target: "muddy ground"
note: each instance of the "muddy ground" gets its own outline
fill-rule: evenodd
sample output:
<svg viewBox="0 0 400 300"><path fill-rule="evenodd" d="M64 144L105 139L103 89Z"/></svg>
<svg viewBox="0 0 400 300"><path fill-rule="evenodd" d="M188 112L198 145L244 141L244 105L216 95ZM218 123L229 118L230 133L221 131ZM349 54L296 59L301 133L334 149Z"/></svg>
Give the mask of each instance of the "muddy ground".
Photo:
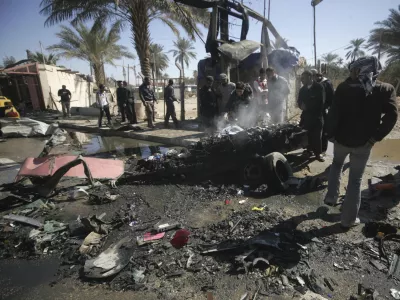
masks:
<svg viewBox="0 0 400 300"><path fill-rule="evenodd" d="M184 178L154 182L131 182L121 181L116 189L106 189L121 196L116 200L108 203L97 203L92 199L68 200L63 189L83 182L66 180L59 187L60 195L51 199L55 209L41 211L33 215L42 220L55 220L70 224L70 228L79 226L78 217L107 213L103 220L110 221L129 216L120 227L111 230L101 247L89 255L94 257L113 243L126 236L136 238L148 230L159 220L176 220L191 233L188 245L180 249L173 248L170 243L174 231L170 231L159 243L144 247L132 246L132 260L116 277L98 281L86 279L81 273L86 258L71 255L78 248L85 236L58 242L43 255L43 249L35 253L32 244L20 243L32 228L15 223L16 227L2 226L1 239L0 282L1 286L0 299L212 299L240 299L246 292L250 300L258 289L257 299L300 299L301 285L296 278L314 270L315 278L322 280L323 296L329 299L349 299L350 295L357 293L359 283L376 290L385 298L390 299L390 288L399 288L399 282L392 278L388 278L386 269L380 271L370 263L375 258L368 249L378 250L378 242L366 237L363 230L366 221L377 220L387 222L399 228L400 212L397 206L400 198L395 194L368 200L367 181L372 176L398 172L393 168L400 160L397 152L393 150L399 144L399 140L387 140L376 146L363 181L363 201L360 213L362 224L346 232L339 227L340 207L328 208L322 204L326 189L324 185L314 189L299 190L293 189L284 194L272 195L267 191L259 190L249 195L238 195L238 190L244 190L232 177L214 178L210 181L192 182ZM234 262L238 254L231 251L209 255L200 254L203 244L216 244L230 240L242 243L264 232L279 233L282 239L290 245L290 251L274 253L275 258L271 258L270 265L280 267L270 275L271 268L262 265L250 269L247 273ZM128 145L113 151L94 151L93 139L98 142L99 137L88 137L90 143L79 147L72 144L67 147L66 152L74 151L104 157L117 157L127 160L132 159L132 155L143 156L160 151L160 145L147 146L140 142L134 143L112 138L113 144ZM317 176L324 178L331 159L328 155L327 162L304 161L295 154L290 158L298 176ZM144 280L138 284L132 278L132 272L142 267L146 268ZM324 277L334 282L333 291L323 283ZM390 241L387 246L393 253L400 245ZM2 214L21 211L24 207L3 210ZM254 206L265 207L264 211L251 211ZM282 274L288 278L289 285L282 284ZM192 254L192 267L187 267L187 261ZM240 221L236 228L232 233L231 225ZM344 194L346 178L341 188ZM274 252L274 249L267 248L266 252ZM129 226L132 219L138 222ZM239 200L247 200L242 205Z"/></svg>

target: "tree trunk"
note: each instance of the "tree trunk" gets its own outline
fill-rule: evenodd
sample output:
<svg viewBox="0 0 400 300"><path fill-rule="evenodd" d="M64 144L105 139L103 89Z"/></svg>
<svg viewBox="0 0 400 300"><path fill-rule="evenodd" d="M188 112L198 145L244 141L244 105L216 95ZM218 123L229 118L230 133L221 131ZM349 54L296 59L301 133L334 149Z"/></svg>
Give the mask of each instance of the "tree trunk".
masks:
<svg viewBox="0 0 400 300"><path fill-rule="evenodd" d="M185 119L185 101L184 97L185 89L185 80L184 63L183 58L181 59L182 75L182 83L181 92L182 90L183 97L181 101L181 121L184 121Z"/></svg>
<svg viewBox="0 0 400 300"><path fill-rule="evenodd" d="M105 78L104 74L103 65L100 63L94 63L92 64L95 78L95 81L97 85L98 86L105 83Z"/></svg>
<svg viewBox="0 0 400 300"><path fill-rule="evenodd" d="M150 53L150 39L149 24L150 22L148 14L148 5L147 1L132 1L129 9L130 17L131 28L133 35L133 39L135 48L140 62L141 70L143 76L151 78Z"/></svg>

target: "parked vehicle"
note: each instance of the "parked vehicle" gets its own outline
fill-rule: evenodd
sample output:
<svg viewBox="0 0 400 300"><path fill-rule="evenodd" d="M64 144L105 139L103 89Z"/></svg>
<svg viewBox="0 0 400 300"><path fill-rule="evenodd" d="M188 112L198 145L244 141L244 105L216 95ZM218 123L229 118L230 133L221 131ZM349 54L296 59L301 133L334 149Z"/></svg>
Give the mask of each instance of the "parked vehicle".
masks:
<svg viewBox="0 0 400 300"><path fill-rule="evenodd" d="M0 96L0 118L5 118L3 117L12 118L20 118L20 115L16 108L14 106L11 100L4 96Z"/></svg>

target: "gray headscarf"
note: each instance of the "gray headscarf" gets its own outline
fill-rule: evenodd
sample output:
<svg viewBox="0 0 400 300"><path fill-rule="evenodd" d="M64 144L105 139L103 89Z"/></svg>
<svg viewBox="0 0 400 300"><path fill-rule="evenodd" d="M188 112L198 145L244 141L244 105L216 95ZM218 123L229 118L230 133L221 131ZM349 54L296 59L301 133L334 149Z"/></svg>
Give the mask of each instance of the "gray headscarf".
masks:
<svg viewBox="0 0 400 300"><path fill-rule="evenodd" d="M358 59L354 61L349 64L349 69L350 71L354 69L360 69L359 79L365 90L367 95L371 93L376 83L376 79L381 71L382 69L381 65L379 61L376 57L372 56L363 57Z"/></svg>

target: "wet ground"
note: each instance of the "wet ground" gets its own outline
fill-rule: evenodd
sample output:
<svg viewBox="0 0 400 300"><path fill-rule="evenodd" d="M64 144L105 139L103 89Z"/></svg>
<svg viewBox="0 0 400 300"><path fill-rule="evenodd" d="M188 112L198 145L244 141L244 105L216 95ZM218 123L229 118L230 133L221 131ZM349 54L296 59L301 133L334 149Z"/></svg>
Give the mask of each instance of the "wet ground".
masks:
<svg viewBox="0 0 400 300"><path fill-rule="evenodd" d="M66 278L58 273L59 252L55 254L32 260L10 259L0 261L0 282L1 286L0 299L166 299L206 299L206 291L202 288L207 284L211 285L214 299L239 299L246 292L254 293L257 287L256 283L260 278L255 274L243 276L218 273L211 282L206 282L207 276L203 278L188 272L182 277L166 280L157 279L149 284L151 288L146 291L112 291L107 284L81 281L78 270L81 266L74 266L71 270L71 275ZM147 202L143 214L163 216L181 221L186 227L194 231L205 228L229 218L237 211L249 212L253 206L267 205L271 213L278 214L282 219L287 220L297 216L308 214L312 215L322 205L325 189L298 195L291 194L257 198L221 195L208 198L197 186L187 185L183 182L177 185L165 182L155 185L125 185L118 188L123 197L114 203L97 205L89 204L84 200L70 202L62 201L56 202L57 209L47 217L71 222L81 215L108 213L106 218L111 218L115 213L132 201L131 195L138 194ZM319 275L333 277L338 283L338 288L331 295L331 299L348 299L350 295L356 292L358 283L363 283L369 287L377 288L381 294L389 296L388 289L395 287L397 283L392 280L388 280L386 274L378 271L368 264L368 259L360 267L347 270L338 270L333 267L333 263L341 262L347 251L354 251L349 245L354 241L364 238L360 226L346 233L335 231L339 209L335 208L330 210L331 218L325 218L319 215L315 218L306 219L295 229L306 232L326 228L332 232L321 237L326 245L345 245L343 252L334 251L331 253L317 243L308 245L313 251L309 264ZM133 156L146 157L155 153L163 153L168 150L168 146L120 138L84 135L80 137L81 151L86 155L125 158ZM363 185L366 189L366 180L372 175L383 175L394 170L392 166L400 162L399 140L385 140L374 147ZM35 156L41 152L44 143L43 139L14 139L0 144L0 157L8 157L21 163L24 156ZM395 196L384 200L364 203L360 215L363 223L372 217L386 220L388 216L395 218L400 215ZM331 157L325 163L311 162L308 168L299 170L298 175L322 174L329 165ZM124 227L112 233L110 240L125 234L134 234L129 227ZM259 299L292 299L292 296L283 297L276 295L265 296L259 295ZM220 240L228 237L227 232L220 232ZM246 204L239 204L239 199L247 199ZM228 205L224 204L229 197L232 202ZM11 150L8 146L12 146L20 151Z"/></svg>

